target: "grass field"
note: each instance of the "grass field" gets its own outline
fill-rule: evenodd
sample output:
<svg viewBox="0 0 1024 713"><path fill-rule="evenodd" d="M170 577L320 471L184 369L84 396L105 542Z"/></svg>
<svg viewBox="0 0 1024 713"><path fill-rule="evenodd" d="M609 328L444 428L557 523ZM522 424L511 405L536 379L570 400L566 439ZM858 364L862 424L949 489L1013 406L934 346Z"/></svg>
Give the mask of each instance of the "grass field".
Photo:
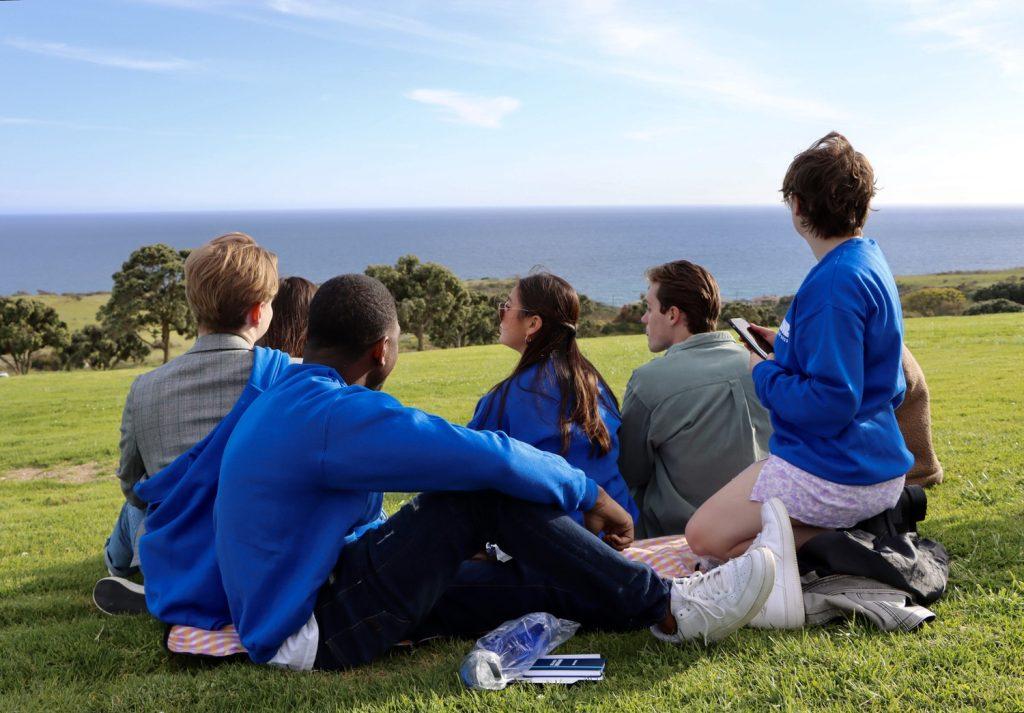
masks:
<svg viewBox="0 0 1024 713"><path fill-rule="evenodd" d="M932 392L935 443L948 480L930 492L930 516L921 530L943 542L953 555L950 592L934 608L938 621L915 634L887 635L856 622L800 632L743 632L715 647L662 645L643 632L626 635L583 634L566 645L566 650L603 652L609 661L606 681L567 688L514 686L501 693L478 694L462 689L456 669L470 641L444 642L397 654L373 665L345 674L293 674L242 664L203 669L170 661L160 647L161 626L145 617L106 618L91 607L90 589L103 570L100 551L121 501L113 473L121 404L136 370L36 374L0 382L0 710L360 710L531 710L644 711L741 709L826 710L1024 710L1024 431L1022 427L1024 315L992 315L975 318L924 318L907 321L907 341L926 371ZM460 422L469 418L476 398L512 366L514 353L498 346L403 355L388 389L403 400ZM584 340L584 347L619 395L632 369L649 358L642 336Z"/></svg>

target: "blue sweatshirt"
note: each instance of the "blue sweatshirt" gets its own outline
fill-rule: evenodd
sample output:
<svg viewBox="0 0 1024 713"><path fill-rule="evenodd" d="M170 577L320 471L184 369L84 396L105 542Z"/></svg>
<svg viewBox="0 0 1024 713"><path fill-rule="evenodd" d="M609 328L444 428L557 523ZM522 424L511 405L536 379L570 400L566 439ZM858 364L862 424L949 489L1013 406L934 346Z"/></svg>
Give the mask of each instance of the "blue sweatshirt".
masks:
<svg viewBox="0 0 1024 713"><path fill-rule="evenodd" d="M609 394L602 385L599 411L611 437L611 449L604 457L594 451L586 434L573 423L568 452L563 454L559 417L560 393L550 361L542 365L534 365L501 388L507 391L504 412L498 417L502 391L490 392L478 401L473 419L467 424L471 429L500 431L542 450L561 455L573 466L578 468L599 485L637 521L640 513L618 468L620 414ZM571 514L575 520L582 524L582 511L578 510Z"/></svg>
<svg viewBox="0 0 1024 713"><path fill-rule="evenodd" d="M894 410L902 401L906 385L902 369L902 312L896 285L882 252L872 239L850 239L824 256L806 276L778 332L775 343L775 359L758 364L752 372L757 395L770 414L774 431L770 441L770 452L823 479L847 485L871 485L900 476L914 463L897 425Z"/></svg>
<svg viewBox="0 0 1024 713"><path fill-rule="evenodd" d="M318 591L336 565L341 549L384 521L382 492L495 490L521 499L556 506L568 512L594 506L598 486L560 457L534 449L499 433L473 431L403 405L387 394L345 384L334 369L316 364L296 364L250 406L237 424L225 449L215 509L217 558L233 621L252 660L261 664L273 658L282 643L310 619Z"/></svg>
<svg viewBox="0 0 1024 713"><path fill-rule="evenodd" d="M144 533L139 541L139 558L145 577L145 596L149 612L161 622L215 630L232 622L214 550L214 503L219 483L221 461L228 438L243 413L289 367L290 357L281 351L255 346L252 368L248 382L233 408L205 438L152 477L137 484L134 491L148 504Z"/></svg>

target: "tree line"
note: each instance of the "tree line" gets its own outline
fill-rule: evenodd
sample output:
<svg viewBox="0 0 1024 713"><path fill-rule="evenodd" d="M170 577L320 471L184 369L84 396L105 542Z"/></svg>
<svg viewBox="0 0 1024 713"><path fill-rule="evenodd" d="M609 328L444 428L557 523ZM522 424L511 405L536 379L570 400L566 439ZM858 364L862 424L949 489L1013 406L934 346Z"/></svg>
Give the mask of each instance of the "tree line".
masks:
<svg viewBox="0 0 1024 713"><path fill-rule="evenodd" d="M197 328L187 302L184 278L184 262L190 252L159 244L137 248L114 275L110 299L98 310L96 323L71 333L54 308L36 300L20 296L0 298L0 360L17 374L27 373L46 348L55 356L51 365L67 369L77 368L108 369L123 363L141 363L154 349L162 352L163 364L169 360L171 336L195 337ZM420 261L416 256L406 255L392 265L371 265L365 273L381 280L395 297L403 330L416 336L418 349L424 349L428 338L434 347L456 347L497 342L496 297L467 287L453 272L440 264Z"/></svg>
<svg viewBox="0 0 1024 713"><path fill-rule="evenodd" d="M0 361L19 375L28 372L44 349L52 352L50 367L108 369L123 363L140 363L154 350L162 352L162 362L168 362L172 334L194 338L197 329L185 293L184 262L190 251L157 244L135 249L114 275L110 298L96 313L97 322L71 333L54 308L26 297L0 297ZM416 349L423 350L427 344L443 348L495 343L498 337L497 303L506 296L468 286L444 265L421 261L414 255L404 255L393 265L370 265L364 273L380 280L395 297L402 330L416 337ZM952 288L923 288L903 295L904 312L909 315L975 314L1024 310L1024 280L1011 278L969 293L973 303L969 306L966 292ZM641 318L647 307L644 297L617 310L580 295L581 309L578 333L583 337L644 332ZM789 307L793 296L723 303L721 329L728 317L743 317L756 324L777 326Z"/></svg>

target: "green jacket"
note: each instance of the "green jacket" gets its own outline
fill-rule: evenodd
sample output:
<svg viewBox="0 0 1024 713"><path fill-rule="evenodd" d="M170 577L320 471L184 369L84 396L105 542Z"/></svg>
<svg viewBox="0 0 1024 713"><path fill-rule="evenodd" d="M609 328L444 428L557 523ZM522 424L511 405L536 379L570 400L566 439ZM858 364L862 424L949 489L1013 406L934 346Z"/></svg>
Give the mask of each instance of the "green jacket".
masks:
<svg viewBox="0 0 1024 713"><path fill-rule="evenodd" d="M768 441L772 431L768 413L759 403L748 368L748 352L726 332L699 333L669 348L664 356L639 367L629 380L622 406L619 467L640 510L640 521L635 525L638 539L682 533L689 518L701 504L747 466L768 456Z"/></svg>

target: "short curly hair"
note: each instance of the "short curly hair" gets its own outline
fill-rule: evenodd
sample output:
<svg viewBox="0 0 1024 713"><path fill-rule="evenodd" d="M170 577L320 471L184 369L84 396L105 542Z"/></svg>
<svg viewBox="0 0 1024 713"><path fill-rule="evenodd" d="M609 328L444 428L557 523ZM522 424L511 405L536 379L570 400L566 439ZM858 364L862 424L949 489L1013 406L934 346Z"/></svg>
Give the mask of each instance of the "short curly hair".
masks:
<svg viewBox="0 0 1024 713"><path fill-rule="evenodd" d="M369 347L389 333L398 322L397 308L393 296L379 280L362 274L345 274L327 280L319 287L310 304L306 349L310 351L331 351L347 359L359 359Z"/></svg>
<svg viewBox="0 0 1024 713"><path fill-rule="evenodd" d="M877 191L872 166L864 155L856 151L844 136L836 132L831 132L815 142L806 150L795 157L785 174L781 190L784 200L788 203L794 198L798 199L802 225L820 238L844 237L856 234L866 223L871 200Z"/></svg>

